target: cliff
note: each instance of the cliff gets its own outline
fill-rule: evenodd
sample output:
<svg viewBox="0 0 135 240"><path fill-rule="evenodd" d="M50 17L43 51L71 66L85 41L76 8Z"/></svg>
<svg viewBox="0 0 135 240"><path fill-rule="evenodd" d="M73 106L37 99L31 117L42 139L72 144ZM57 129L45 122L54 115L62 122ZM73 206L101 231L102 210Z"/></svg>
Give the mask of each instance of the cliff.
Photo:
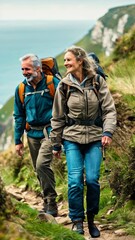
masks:
<svg viewBox="0 0 135 240"><path fill-rule="evenodd" d="M90 52L93 51L97 53L98 54L105 53L106 56L109 56L112 51L113 51L116 41L124 34L130 30L135 23L135 13L134 15L135 9L135 3L134 5L130 5L121 7L116 7L108 10L108 12L102 17L98 19L94 27L78 42L77 41L77 45L81 46L86 49L86 51Z"/></svg>

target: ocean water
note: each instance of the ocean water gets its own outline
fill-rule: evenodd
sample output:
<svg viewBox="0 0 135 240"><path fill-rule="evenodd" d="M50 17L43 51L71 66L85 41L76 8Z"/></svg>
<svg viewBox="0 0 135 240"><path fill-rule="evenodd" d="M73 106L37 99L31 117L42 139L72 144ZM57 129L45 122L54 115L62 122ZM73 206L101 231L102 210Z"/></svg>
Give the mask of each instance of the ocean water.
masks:
<svg viewBox="0 0 135 240"><path fill-rule="evenodd" d="M94 21L33 21L0 21L0 64L1 68L0 73L0 106L6 103L9 98L14 95L15 87L25 78L22 76L21 69L19 59L22 55L29 53L33 53L37 54L40 58L52 56L55 57L64 51L68 47L72 45L82 38L94 25Z"/></svg>

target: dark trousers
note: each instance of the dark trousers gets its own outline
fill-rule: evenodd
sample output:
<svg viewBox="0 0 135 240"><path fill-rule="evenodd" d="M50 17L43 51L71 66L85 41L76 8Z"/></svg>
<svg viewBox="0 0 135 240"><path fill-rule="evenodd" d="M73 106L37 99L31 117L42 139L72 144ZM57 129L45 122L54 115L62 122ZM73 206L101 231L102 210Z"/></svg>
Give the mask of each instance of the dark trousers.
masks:
<svg viewBox="0 0 135 240"><path fill-rule="evenodd" d="M57 194L55 190L55 181L54 174L51 168L51 164L53 156L52 153L52 148L50 139L35 139L27 137L30 153L35 171L36 171L38 179L39 179L41 187L42 187L44 200L46 202L51 202L55 201Z"/></svg>

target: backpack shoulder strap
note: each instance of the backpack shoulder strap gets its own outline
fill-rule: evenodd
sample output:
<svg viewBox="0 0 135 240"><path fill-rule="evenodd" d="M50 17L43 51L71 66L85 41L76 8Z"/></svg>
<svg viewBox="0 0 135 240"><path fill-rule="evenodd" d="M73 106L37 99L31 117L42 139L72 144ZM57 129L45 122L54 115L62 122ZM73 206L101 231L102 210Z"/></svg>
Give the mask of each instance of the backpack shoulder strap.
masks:
<svg viewBox="0 0 135 240"><path fill-rule="evenodd" d="M19 85L18 92L20 100L23 105L24 102L24 95L25 89L25 85L22 81Z"/></svg>
<svg viewBox="0 0 135 240"><path fill-rule="evenodd" d="M24 104L25 90L25 85L22 81L19 85L19 87L18 91L20 100L22 104ZM28 131L30 130L30 127L28 123L26 122L25 128L27 132Z"/></svg>
<svg viewBox="0 0 135 240"><path fill-rule="evenodd" d="M66 102L68 100L70 93L70 86L66 84L63 83L63 87L65 98L66 96Z"/></svg>
<svg viewBox="0 0 135 240"><path fill-rule="evenodd" d="M99 97L98 96L98 92L100 88L100 75L99 74L94 78L93 79L93 90L95 93L97 97L98 99Z"/></svg>
<svg viewBox="0 0 135 240"><path fill-rule="evenodd" d="M49 90L50 95L53 97L54 97L55 91L55 89L53 80L53 76L51 75L46 75L46 83L47 87Z"/></svg>

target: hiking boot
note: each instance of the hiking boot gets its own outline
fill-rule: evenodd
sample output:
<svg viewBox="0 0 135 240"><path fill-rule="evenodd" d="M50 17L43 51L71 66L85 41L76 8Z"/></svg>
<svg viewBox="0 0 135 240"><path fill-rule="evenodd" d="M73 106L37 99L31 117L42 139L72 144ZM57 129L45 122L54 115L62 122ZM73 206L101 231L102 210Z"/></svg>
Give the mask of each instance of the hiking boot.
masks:
<svg viewBox="0 0 135 240"><path fill-rule="evenodd" d="M53 217L57 217L58 213L57 205L55 201L48 201L48 203L45 199L44 204L43 211L48 214L52 215Z"/></svg>
<svg viewBox="0 0 135 240"><path fill-rule="evenodd" d="M80 234L84 234L83 225L83 221L81 220L77 221L73 221L73 223L72 230Z"/></svg>
<svg viewBox="0 0 135 240"><path fill-rule="evenodd" d="M100 232L94 223L94 214L87 214L88 226L89 232L92 238L96 238L100 236Z"/></svg>
<svg viewBox="0 0 135 240"><path fill-rule="evenodd" d="M57 205L56 202L50 203L52 202L48 203L47 202L46 209L46 213L52 215L53 217L57 217L58 213Z"/></svg>

